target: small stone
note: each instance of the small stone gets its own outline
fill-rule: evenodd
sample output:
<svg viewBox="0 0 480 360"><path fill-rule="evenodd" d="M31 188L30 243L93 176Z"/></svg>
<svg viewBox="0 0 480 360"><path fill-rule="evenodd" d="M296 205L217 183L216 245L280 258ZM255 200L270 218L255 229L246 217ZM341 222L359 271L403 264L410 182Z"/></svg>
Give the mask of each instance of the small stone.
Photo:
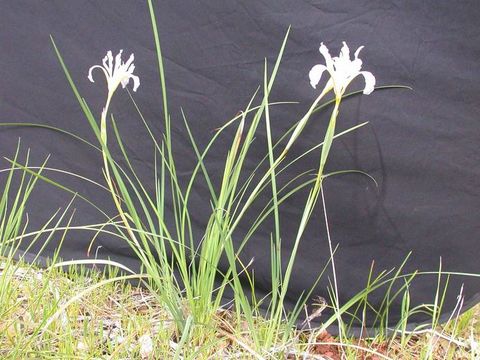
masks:
<svg viewBox="0 0 480 360"><path fill-rule="evenodd" d="M152 355L153 351L153 343L151 337L147 334L143 334L138 340L138 341L140 345L140 355L142 359L147 359Z"/></svg>
<svg viewBox="0 0 480 360"><path fill-rule="evenodd" d="M81 352L84 352L88 350L88 348L86 344L80 341L77 344L77 350Z"/></svg>

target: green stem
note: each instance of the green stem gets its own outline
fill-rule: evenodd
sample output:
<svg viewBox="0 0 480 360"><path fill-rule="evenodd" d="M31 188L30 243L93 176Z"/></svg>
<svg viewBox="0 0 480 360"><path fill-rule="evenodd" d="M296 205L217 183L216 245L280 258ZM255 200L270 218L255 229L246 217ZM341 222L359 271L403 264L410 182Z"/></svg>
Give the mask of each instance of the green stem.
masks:
<svg viewBox="0 0 480 360"><path fill-rule="evenodd" d="M127 231L129 236L139 249L141 250L140 244L131 228L131 227L122 208L121 203L121 198L119 193L117 197L117 192L115 188L114 183L111 177L109 169L109 165L107 153L107 128L106 123L107 115L113 93L109 92L104 109L102 111L100 128L102 155L104 164L105 174L106 181L116 207Z"/></svg>
<svg viewBox="0 0 480 360"><path fill-rule="evenodd" d="M290 279L292 274L293 267L300 242L316 204L321 188L322 190L323 173L333 140L335 131L336 119L337 119L339 106L341 102L341 97L336 97L335 106L332 112L327 130L324 139L320 160L320 164L315 184L310 192L304 209L295 240L290 256L283 280L281 293L280 295L279 304L283 304L283 301L287 293ZM278 306L276 316L281 317L283 309ZM330 255L333 259L333 252L331 246L331 242L329 242L330 250ZM335 267L333 267L334 274L335 274ZM336 282L336 277L334 276L335 284Z"/></svg>

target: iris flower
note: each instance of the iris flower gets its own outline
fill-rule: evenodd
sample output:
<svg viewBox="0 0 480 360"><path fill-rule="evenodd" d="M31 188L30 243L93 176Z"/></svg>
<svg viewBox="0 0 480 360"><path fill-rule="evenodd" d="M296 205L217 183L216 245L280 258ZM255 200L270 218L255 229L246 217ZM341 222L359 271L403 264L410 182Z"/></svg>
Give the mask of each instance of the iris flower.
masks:
<svg viewBox="0 0 480 360"><path fill-rule="evenodd" d="M365 71L361 71L362 65L362 61L358 57L360 51L362 50L363 46L361 46L356 50L353 61L350 58L350 49L344 41L343 46L338 57L334 57L332 58L327 47L322 42L319 50L325 59L325 65L320 64L313 66L309 73L310 82L313 88L316 88L321 79L322 75L325 71L328 71L330 78L326 84L326 88L330 89L333 87L336 97L341 97L352 80L361 74L364 78L366 84L362 92L367 95L371 93L374 89L375 83L375 78L371 72Z"/></svg>
<svg viewBox="0 0 480 360"><path fill-rule="evenodd" d="M92 82L94 82L92 74L93 70L97 68L102 70L107 80L108 92L106 104L102 111L100 131L101 131L101 137L105 144L107 139L106 126L106 122L107 112L113 95L120 83L124 89L132 78L133 82L133 91L136 91L140 84L139 77L133 74L135 67L133 63L134 59L134 54L132 53L126 63L123 63L122 58L122 50L115 56L115 62L111 51L108 51L102 62L104 65L95 65L89 68L88 79Z"/></svg>
<svg viewBox="0 0 480 360"><path fill-rule="evenodd" d="M103 65L95 65L90 68L88 74L88 79L92 82L94 82L92 72L96 67L103 71L107 81L109 97L113 94L117 87L121 84L124 89L132 78L133 82L133 91L136 91L140 84L139 77L133 74L135 67L133 63L134 59L134 54L131 54L126 63L121 60L123 49L115 56L115 62L111 51L108 51L106 56L103 59Z"/></svg>

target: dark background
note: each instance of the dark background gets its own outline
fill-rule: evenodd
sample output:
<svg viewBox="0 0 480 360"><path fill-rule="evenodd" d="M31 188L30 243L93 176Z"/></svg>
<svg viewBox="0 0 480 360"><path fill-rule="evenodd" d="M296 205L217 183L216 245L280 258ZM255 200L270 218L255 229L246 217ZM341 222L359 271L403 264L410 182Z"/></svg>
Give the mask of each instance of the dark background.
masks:
<svg viewBox="0 0 480 360"><path fill-rule="evenodd" d="M256 88L262 83L264 58L273 64L289 24L292 29L270 101L296 101L300 104L271 108L274 136L279 136L304 114L318 93L309 85L308 72L313 65L324 61L317 50L322 40L336 56L344 40L352 51L365 44L361 54L365 69L376 75L377 85L403 84L415 90L385 90L343 101L338 122L338 132L366 120L370 124L334 142L327 170L358 169L368 172L380 183L377 189L368 178L358 175L339 176L326 180L326 197L333 242L340 245L336 255L341 295L343 302L365 287L372 259L377 272L399 266L410 251L414 251L405 270L437 271L441 260L443 270L479 273L480 192L478 179L480 172L478 145L480 138L479 110L480 6L477 1L160 1L155 5L165 65L175 150L182 178L187 179L195 162L179 109L183 107L201 148L205 146L213 131L245 107ZM87 80L88 67L100 63L107 50L135 54L136 73L142 81L135 98L158 137L163 129L161 95L154 46L147 4L142 1L1 1L0 8L0 120L4 122L35 122L59 127L96 142L69 87L50 43L50 33L55 39L76 84L96 115L101 112L107 90L99 71L94 85ZM0 155L12 157L20 136L23 149L32 148L32 164L38 165L50 153L49 166L71 171L102 183L100 154L73 138L45 129L10 127L0 129ZM153 179L152 149L143 126L125 91L117 91L111 107L133 162L147 183ZM289 301L295 301L302 290L309 287L329 257L322 212L318 206L299 251ZM31 230L39 228L58 207L65 207L72 195L40 183L29 206ZM246 260L253 256L258 292L268 291L270 228L267 222L244 252ZM285 206L283 227L284 255L288 256L306 195L301 193ZM53 173L49 175L89 197L110 214L114 208L107 193L84 182ZM444 313L452 311L462 282L467 302L472 305L480 289L480 280L470 277L452 277ZM100 258L110 256L133 267L136 262L127 245L102 235L96 241ZM323 139L329 112L314 115L294 151L300 153ZM210 205L205 187L200 185L191 198L197 236L201 238ZM70 232L61 253L64 258L85 258L91 234ZM411 292L413 304L434 301L437 278L424 276L416 281ZM208 160L209 169L221 179L226 150L231 140L231 132L222 137ZM105 221L94 208L76 199L74 224L90 224ZM252 168L266 152L262 125L248 166ZM293 169L291 174L318 166L318 152ZM327 298L328 279L325 275L315 292ZM363 84L358 78L349 89L360 89ZM378 303L383 295L379 293L371 300ZM46 255L56 246L52 242Z"/></svg>

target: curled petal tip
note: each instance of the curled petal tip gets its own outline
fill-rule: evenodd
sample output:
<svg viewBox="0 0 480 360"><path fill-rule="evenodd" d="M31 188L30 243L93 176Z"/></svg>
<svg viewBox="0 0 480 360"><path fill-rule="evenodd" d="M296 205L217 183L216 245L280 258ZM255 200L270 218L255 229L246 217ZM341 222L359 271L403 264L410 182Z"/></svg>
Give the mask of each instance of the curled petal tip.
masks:
<svg viewBox="0 0 480 360"><path fill-rule="evenodd" d="M132 75L133 85L133 90L135 93L140 85L140 80L138 76Z"/></svg>
<svg viewBox="0 0 480 360"><path fill-rule="evenodd" d="M95 68L99 68L100 69L106 74L105 68L99 65L95 65L91 67L90 68L88 72L87 78L88 78L90 82L94 83L95 82L93 78L93 71Z"/></svg>
<svg viewBox="0 0 480 360"><path fill-rule="evenodd" d="M316 87L321 79L323 72L328 69L324 66L325 65L320 64L313 66L309 73L309 77L311 86L316 89Z"/></svg>
<svg viewBox="0 0 480 360"><path fill-rule="evenodd" d="M359 73L364 77L365 81L365 87L363 91L364 94L367 95L371 94L374 90L376 80L374 76L371 72L365 71L363 71Z"/></svg>
<svg viewBox="0 0 480 360"><path fill-rule="evenodd" d="M360 52L364 47L365 46L359 46L354 55L355 59L357 59Z"/></svg>

